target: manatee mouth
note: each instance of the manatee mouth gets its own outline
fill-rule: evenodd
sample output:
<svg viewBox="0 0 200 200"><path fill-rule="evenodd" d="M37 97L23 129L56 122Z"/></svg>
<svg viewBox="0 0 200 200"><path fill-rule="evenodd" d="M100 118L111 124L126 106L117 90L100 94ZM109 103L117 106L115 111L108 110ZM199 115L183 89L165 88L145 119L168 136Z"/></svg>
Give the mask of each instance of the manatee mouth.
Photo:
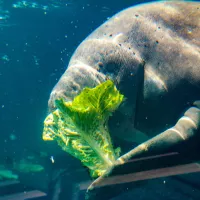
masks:
<svg viewBox="0 0 200 200"><path fill-rule="evenodd" d="M66 101L72 101L73 99L65 95L65 91L61 90L57 91L55 89L55 91L53 90L50 96L48 103L48 107L50 112L54 111L56 108L55 104L55 100L63 98L61 99L64 99Z"/></svg>

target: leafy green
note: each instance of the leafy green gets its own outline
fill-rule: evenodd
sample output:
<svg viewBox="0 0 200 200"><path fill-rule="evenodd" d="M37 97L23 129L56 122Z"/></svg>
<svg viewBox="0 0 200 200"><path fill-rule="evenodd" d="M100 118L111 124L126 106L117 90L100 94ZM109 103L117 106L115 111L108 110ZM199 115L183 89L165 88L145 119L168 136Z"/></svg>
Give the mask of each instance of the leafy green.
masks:
<svg viewBox="0 0 200 200"><path fill-rule="evenodd" d="M109 168L113 166L119 154L119 148L114 150L108 130L107 124L109 117L118 107L123 100L124 96L119 93L112 81L109 80L92 89L88 88L83 89L80 95L74 98L73 102L65 102L62 98L55 101L57 109L46 117L44 123L43 140L56 140L58 144L62 147L62 149L80 160L86 166L90 169L91 175L93 177L101 176Z"/></svg>

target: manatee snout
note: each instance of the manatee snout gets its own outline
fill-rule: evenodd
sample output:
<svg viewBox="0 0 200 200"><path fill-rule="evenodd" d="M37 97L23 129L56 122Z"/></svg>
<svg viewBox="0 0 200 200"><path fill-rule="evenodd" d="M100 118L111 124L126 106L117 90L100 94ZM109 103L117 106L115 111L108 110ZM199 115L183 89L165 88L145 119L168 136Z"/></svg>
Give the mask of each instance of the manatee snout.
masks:
<svg viewBox="0 0 200 200"><path fill-rule="evenodd" d="M76 96L86 87L92 88L105 81L105 75L93 67L85 64L84 63L78 64L74 63L74 64L69 66L66 71L62 76L51 92L50 97L48 103L49 110L51 111L55 109L55 100L58 99L62 98L66 101L72 101L74 98Z"/></svg>

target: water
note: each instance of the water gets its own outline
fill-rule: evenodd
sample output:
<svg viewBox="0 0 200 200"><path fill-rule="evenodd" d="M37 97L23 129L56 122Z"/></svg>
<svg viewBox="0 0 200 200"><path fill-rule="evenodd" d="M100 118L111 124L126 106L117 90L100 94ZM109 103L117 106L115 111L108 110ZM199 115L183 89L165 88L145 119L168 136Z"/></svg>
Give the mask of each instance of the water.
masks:
<svg viewBox="0 0 200 200"><path fill-rule="evenodd" d="M89 174L86 168L82 166L80 162L66 153L54 142L46 142L42 141L43 122L48 113L48 100L52 89L66 69L68 62L78 45L95 29L119 11L128 7L144 1L124 0L126 1L84 0L48 0L34 1L0 0L0 104L0 189L0 199L8 200L8 195L15 195L15 199L25 199L29 198L34 199L83 199L90 180ZM200 185L198 172L187 175L175 176L175 178L170 177L131 183L125 183L112 188L104 188L96 191L94 199L112 199L131 199L135 198L143 200L148 199L154 200L161 199L199 199L200 195ZM135 171L151 169L153 170L156 166L150 164L155 159L156 164L162 160L164 167L168 166L163 159L150 158L151 162L147 161L147 169L143 169L140 164L134 164ZM134 144L116 138L114 142L124 147L123 153L127 152ZM185 160L170 154L166 161L180 159L178 164L186 162ZM187 166L192 170L196 166ZM145 174L142 178L150 176ZM122 169L123 172L115 172L126 174ZM128 166L126 170L131 170ZM154 170L152 173L157 174Z"/></svg>

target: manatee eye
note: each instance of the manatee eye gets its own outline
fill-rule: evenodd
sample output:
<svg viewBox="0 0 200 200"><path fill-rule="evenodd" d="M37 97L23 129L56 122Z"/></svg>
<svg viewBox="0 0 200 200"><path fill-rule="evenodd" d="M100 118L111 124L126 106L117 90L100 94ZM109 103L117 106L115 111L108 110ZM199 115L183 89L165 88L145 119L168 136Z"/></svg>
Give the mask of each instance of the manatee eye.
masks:
<svg viewBox="0 0 200 200"><path fill-rule="evenodd" d="M102 62L98 62L97 64L101 69L103 67L103 63Z"/></svg>
<svg viewBox="0 0 200 200"><path fill-rule="evenodd" d="M96 70L99 72L102 71L104 64L102 62L98 62L96 66Z"/></svg>

